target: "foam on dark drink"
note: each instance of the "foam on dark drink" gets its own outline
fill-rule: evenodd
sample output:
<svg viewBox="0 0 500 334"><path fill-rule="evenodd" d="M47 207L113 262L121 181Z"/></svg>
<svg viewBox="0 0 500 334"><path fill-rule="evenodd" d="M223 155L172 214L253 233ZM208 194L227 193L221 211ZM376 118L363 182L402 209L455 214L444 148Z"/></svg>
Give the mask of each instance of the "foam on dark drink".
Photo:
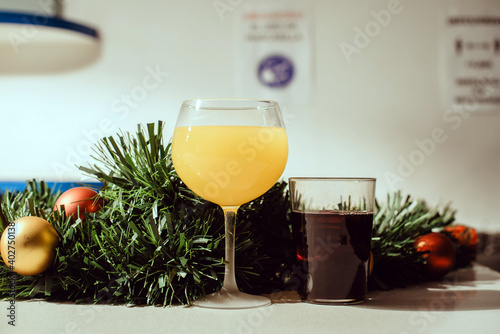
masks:
<svg viewBox="0 0 500 334"><path fill-rule="evenodd" d="M309 212L292 212L292 222L294 238L299 268L303 271L298 288L300 298L305 301L320 303L355 303L365 301L367 290L366 285L370 253L370 247L373 222L373 213L360 211L319 211Z"/></svg>

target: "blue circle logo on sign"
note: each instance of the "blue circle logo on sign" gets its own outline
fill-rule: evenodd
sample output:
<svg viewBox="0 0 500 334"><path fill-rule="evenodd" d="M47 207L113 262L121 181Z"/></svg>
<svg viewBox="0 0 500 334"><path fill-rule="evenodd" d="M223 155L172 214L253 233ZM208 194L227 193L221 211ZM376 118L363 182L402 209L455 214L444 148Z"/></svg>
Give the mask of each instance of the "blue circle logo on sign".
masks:
<svg viewBox="0 0 500 334"><path fill-rule="evenodd" d="M285 87L292 81L294 74L294 67L292 62L287 58L283 56L279 55L274 55L266 58L262 60L259 66L258 71L258 77L260 82L265 85L269 87L276 88L281 88Z"/></svg>

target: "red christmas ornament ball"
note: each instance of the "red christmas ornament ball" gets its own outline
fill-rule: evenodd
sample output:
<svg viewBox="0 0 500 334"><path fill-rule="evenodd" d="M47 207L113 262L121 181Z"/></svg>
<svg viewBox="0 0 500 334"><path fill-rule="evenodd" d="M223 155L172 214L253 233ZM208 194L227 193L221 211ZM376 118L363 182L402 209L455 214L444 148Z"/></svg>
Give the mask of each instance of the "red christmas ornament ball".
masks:
<svg viewBox="0 0 500 334"><path fill-rule="evenodd" d="M421 255L426 261L423 270L424 275L431 279L437 279L443 276L452 270L455 264L456 256L456 251L453 243L445 234L433 232L428 234L420 236L416 238L414 244L418 252L428 252Z"/></svg>
<svg viewBox="0 0 500 334"><path fill-rule="evenodd" d="M75 219L79 217L82 221L85 217L85 213L94 213L100 210L103 206L103 199L99 197L98 193L92 189L85 187L75 187L64 192L57 200L53 211L62 211L61 205L64 205L64 210L67 217L71 216Z"/></svg>

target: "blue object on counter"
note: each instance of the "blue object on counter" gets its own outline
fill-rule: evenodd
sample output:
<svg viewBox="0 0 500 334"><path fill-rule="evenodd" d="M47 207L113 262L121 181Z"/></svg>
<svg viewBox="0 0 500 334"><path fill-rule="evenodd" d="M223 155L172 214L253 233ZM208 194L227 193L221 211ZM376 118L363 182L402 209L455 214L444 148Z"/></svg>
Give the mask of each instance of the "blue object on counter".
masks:
<svg viewBox="0 0 500 334"><path fill-rule="evenodd" d="M53 192L59 191L63 192L71 188L83 186L87 186L93 188L98 188L102 187L102 183L98 182L50 182L46 181L47 186L53 190ZM14 181L0 181L0 195L6 191L10 191L12 192L17 191L23 191L26 187L26 182Z"/></svg>

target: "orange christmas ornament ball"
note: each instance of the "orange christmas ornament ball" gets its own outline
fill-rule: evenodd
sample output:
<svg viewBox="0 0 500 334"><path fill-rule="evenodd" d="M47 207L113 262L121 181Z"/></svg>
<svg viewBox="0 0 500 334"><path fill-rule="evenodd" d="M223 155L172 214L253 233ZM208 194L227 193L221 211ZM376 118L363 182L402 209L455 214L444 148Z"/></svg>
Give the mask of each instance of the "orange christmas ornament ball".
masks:
<svg viewBox="0 0 500 334"><path fill-rule="evenodd" d="M464 247L468 250L475 252L477 249L478 237L477 233L475 229L464 225L455 225L451 226L447 226L444 230L446 235L447 235L460 246Z"/></svg>

